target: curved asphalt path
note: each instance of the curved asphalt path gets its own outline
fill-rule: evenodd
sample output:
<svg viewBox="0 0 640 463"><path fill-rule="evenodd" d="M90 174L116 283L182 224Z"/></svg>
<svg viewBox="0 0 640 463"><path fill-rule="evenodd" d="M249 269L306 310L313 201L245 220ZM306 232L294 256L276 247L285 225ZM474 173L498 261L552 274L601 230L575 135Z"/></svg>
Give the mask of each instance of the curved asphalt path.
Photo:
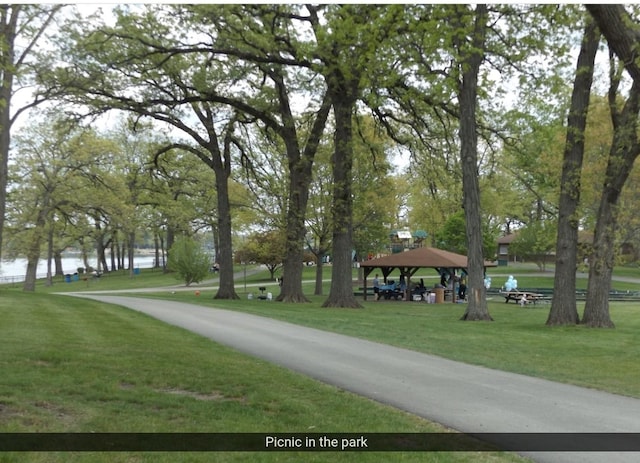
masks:
<svg viewBox="0 0 640 463"><path fill-rule="evenodd" d="M410 412L462 432L473 433L569 433L617 433L640 432L640 400L506 372L469 365L417 352L253 315L177 302L98 294L75 293L74 296L89 298L118 305L144 313L170 324L181 327L250 355L278 364L316 379ZM579 462L640 462L640 452L518 452L538 462L568 463Z"/></svg>

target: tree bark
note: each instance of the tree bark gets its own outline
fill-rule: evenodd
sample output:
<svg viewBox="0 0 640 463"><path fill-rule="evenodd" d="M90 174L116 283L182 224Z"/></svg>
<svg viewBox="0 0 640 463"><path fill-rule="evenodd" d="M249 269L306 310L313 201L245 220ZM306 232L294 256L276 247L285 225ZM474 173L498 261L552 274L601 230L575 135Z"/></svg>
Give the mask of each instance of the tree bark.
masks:
<svg viewBox="0 0 640 463"><path fill-rule="evenodd" d="M472 39L472 50L467 56L461 56L460 68L462 73L458 94L460 109L460 128L461 158L463 182L463 204L465 212L466 226L466 234L468 245L468 304L466 310L461 319L469 321L491 321L486 298L486 289L484 285L484 263L482 229L480 209L480 195L478 177L477 144L477 128L476 115L478 74L484 55L484 47L486 24L488 18L487 5L481 4L476 7L474 29Z"/></svg>
<svg viewBox="0 0 640 463"><path fill-rule="evenodd" d="M352 252L353 248L352 209L352 199L351 195L353 152L352 139L352 117L355 106L357 82L346 82L342 76L334 76L335 80L330 83L332 103L334 109L335 123L333 167L334 173L333 204L333 220L334 228L333 237L332 276L329 295L322 307L362 308L361 304L357 301L353 293L352 278ZM354 88L348 88L350 84Z"/></svg>
<svg viewBox="0 0 640 463"><path fill-rule="evenodd" d="M614 116L614 134L605 176L605 181L598 213L594 239L593 252L589 262L590 266L586 305L581 323L587 326L611 328L615 326L610 317L608 296L611 286L611 279L614 263L615 234L618 215L617 206L622 189L633 167L634 162L640 153L640 146L638 142L638 113L640 109L640 82L634 81L628 99L619 118ZM615 112L615 95L611 95L611 108Z"/></svg>
<svg viewBox="0 0 640 463"><path fill-rule="evenodd" d="M594 21L589 21L586 27L579 56L568 118L566 142L565 146L559 203L559 213L556 250L556 265L554 279L554 288L551 307L546 325L574 325L580 323L575 296L576 284L578 229L577 211L580 199L581 175L584 151L584 139L596 53L598 48L600 36Z"/></svg>

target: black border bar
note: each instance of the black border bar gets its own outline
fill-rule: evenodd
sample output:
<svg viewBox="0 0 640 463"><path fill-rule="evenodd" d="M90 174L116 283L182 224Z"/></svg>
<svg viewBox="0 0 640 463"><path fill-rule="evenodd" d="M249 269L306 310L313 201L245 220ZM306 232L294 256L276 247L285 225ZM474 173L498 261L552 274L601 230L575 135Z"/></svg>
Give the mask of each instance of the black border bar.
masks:
<svg viewBox="0 0 640 463"><path fill-rule="evenodd" d="M0 433L0 452L49 452L53 451L96 452L162 452L293 451L301 452L314 451L436 451L457 452L461 451L568 452L640 452L640 433L416 433Z"/></svg>

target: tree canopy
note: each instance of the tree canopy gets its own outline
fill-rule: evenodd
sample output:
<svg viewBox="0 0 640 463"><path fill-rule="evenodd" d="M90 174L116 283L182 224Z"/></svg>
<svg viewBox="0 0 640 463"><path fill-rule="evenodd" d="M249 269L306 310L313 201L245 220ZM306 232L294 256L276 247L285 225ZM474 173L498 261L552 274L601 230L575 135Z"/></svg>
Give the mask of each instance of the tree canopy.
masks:
<svg viewBox="0 0 640 463"><path fill-rule="evenodd" d="M575 235L579 229L596 232L591 281L594 296L606 289L615 235L634 218L616 212L619 202L634 197L632 168L635 152L636 106L634 64L628 62L629 44L638 33L634 8L567 5L415 5L293 4L201 5L114 5L107 16L98 10L90 19L67 14L55 27L56 41L41 58L48 66L32 66L36 101L50 100L75 128L61 124L43 129L58 137L92 137L111 147L93 156L101 161L82 169L83 190L103 184L105 193L81 195L87 201L71 212L54 202L53 183L35 190L34 204L48 204L40 210L7 213L8 228L43 231L10 246L35 256L46 241L52 259L69 245L96 250L105 268L108 253L130 261L139 238L152 235L158 264L177 236L210 234L221 277L217 298L237 298L232 268L239 238L274 232L281 240L263 239L265 254L279 255L284 277L280 301L307 302L301 280L305 252L313 252L318 263L331 259L331 284L324 307L362 307L353 295L352 261L389 251L389 232L406 228L426 231L428 243L468 253L469 263L467 320L489 320L483 281L483 262L496 254L491 245L499 234L519 229L530 256L553 253L554 243L571 254L577 245ZM587 89L584 66L573 61L583 38L588 36L594 74L607 73L610 87ZM611 48L612 68L599 65L597 24ZM566 164L578 147L587 161L570 172ZM617 36L601 19L611 17L625 26ZM27 172L32 159L21 153L15 172ZM49 18L43 15L30 31L35 39ZM600 299L586 314L606 312L606 302ZM323 268L318 266L316 293L321 294ZM82 162L85 150L73 149L73 162ZM14 150L27 150L24 137ZM109 120L111 130L94 129ZM581 106L574 102L577 90L581 90ZM52 157L43 171L56 168ZM575 272L570 257L566 272ZM15 209L27 207L16 200Z"/></svg>

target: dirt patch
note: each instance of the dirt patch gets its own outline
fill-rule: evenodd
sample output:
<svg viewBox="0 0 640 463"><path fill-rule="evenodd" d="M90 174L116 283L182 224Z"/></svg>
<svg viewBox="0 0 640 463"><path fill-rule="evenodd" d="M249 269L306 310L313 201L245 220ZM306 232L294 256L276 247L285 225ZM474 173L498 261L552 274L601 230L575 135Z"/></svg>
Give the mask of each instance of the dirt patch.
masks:
<svg viewBox="0 0 640 463"><path fill-rule="evenodd" d="M42 367L51 367L53 366L52 362L44 360L38 359L39 360L34 360L33 363L35 366Z"/></svg>
<svg viewBox="0 0 640 463"><path fill-rule="evenodd" d="M7 404L3 403L0 402L0 421L8 420L9 419L15 417L22 416L23 414L21 413L16 409L12 407Z"/></svg>
<svg viewBox="0 0 640 463"><path fill-rule="evenodd" d="M34 404L38 409L45 410L51 415L56 417L56 419L61 420L67 420L72 419L72 414L62 407L53 403L45 401L39 401Z"/></svg>
<svg viewBox="0 0 640 463"><path fill-rule="evenodd" d="M157 390L159 392L177 395L185 396L193 398L197 400L210 401L231 401L244 402L246 398L240 397L227 397L223 394L217 391L213 391L209 393L200 393L177 388L169 388L165 389Z"/></svg>
<svg viewBox="0 0 640 463"><path fill-rule="evenodd" d="M232 401L244 403L247 399L244 397L229 397L218 391L214 391L206 393L196 392L178 388L165 388L161 389L154 389L155 392L189 397L197 400L206 401ZM123 382L118 386L123 390L133 390L136 386L133 384Z"/></svg>

